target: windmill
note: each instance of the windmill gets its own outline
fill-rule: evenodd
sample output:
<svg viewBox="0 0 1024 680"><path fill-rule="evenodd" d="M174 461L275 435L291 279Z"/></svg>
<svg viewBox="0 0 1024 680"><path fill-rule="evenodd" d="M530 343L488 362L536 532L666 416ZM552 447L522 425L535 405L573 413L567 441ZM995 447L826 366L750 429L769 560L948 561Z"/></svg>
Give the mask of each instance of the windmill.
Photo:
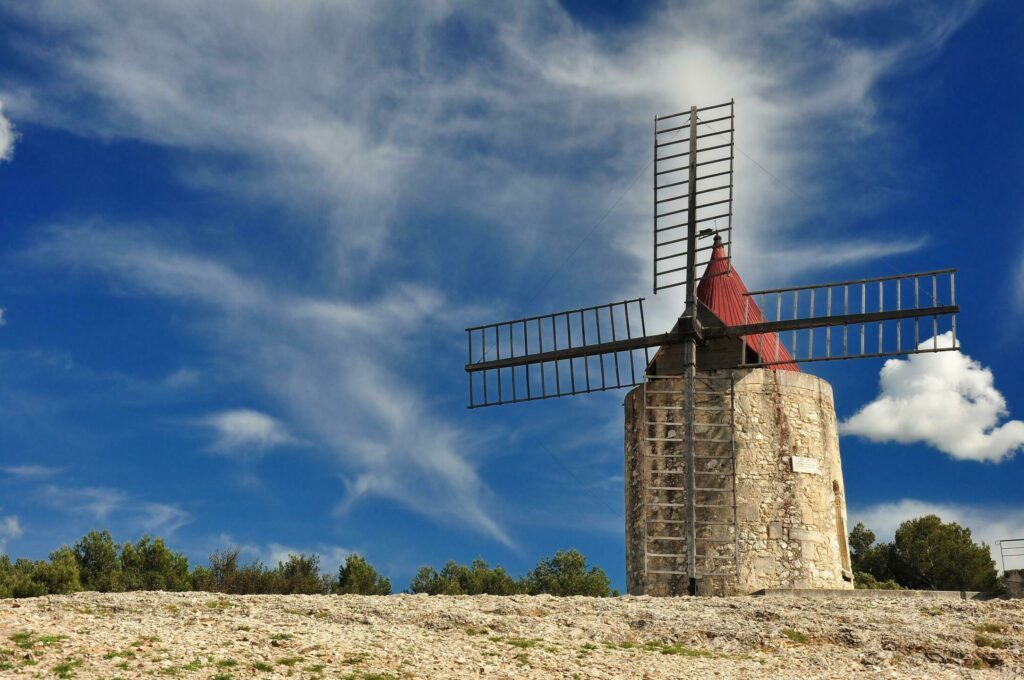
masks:
<svg viewBox="0 0 1024 680"><path fill-rule="evenodd" d="M731 102L655 117L653 144L653 293L682 287L685 304L677 323L667 332L647 334L643 297L467 328L470 409L643 385L643 440L648 443L651 468L644 469L643 572L678 579L692 593L698 580L739 573L740 553L737 508L734 407L736 376L752 369L798 370L799 363L956 350L955 270L950 269L748 292L732 265L733 170L735 145L735 104Z"/></svg>

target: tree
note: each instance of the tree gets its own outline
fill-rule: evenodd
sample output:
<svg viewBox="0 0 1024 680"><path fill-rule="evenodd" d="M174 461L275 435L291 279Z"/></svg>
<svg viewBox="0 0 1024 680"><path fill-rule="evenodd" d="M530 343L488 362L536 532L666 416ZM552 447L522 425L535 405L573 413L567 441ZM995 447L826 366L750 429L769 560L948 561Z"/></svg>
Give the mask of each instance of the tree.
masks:
<svg viewBox="0 0 1024 680"><path fill-rule="evenodd" d="M850 533L849 540L851 551L851 564L854 575L855 587L872 589L898 587L893 580L892 560L893 562L892 544L886 543L874 544L876 536L871 530L866 528L862 523L858 523Z"/></svg>
<svg viewBox="0 0 1024 680"><path fill-rule="evenodd" d="M998 579L994 561L987 545L974 543L970 530L955 523L943 523L937 515L929 515L904 522L896 532L893 544L893 568L897 582L905 587L938 590L966 590L993 591L998 588Z"/></svg>
<svg viewBox="0 0 1024 680"><path fill-rule="evenodd" d="M209 568L198 566L192 574L192 586L196 591L219 592L233 594L267 594L279 592L280 586L277 571L270 570L257 559L247 565L239 566L239 549L214 551L209 558Z"/></svg>
<svg viewBox="0 0 1024 680"><path fill-rule="evenodd" d="M118 547L107 530L101 532L91 531L76 544L73 549L79 569L82 589L103 592L117 592L123 590Z"/></svg>
<svg viewBox="0 0 1024 680"><path fill-rule="evenodd" d="M462 565L450 560L439 573L431 567L422 567L413 579L410 585L411 592L416 593L455 595L477 595L481 594L504 595L512 595L520 592L520 586L500 565L492 569L484 560L477 558L470 566Z"/></svg>
<svg viewBox="0 0 1024 680"><path fill-rule="evenodd" d="M49 563L42 561L36 563L32 580L43 586L48 594L67 594L80 591L82 589L78 564L74 551L65 545L57 550L50 553L50 559Z"/></svg>
<svg viewBox="0 0 1024 680"><path fill-rule="evenodd" d="M145 534L135 545L127 541L121 548L120 563L124 590L179 591L189 590L190 582L187 558L183 554L170 551L161 538L152 539Z"/></svg>
<svg viewBox="0 0 1024 680"><path fill-rule="evenodd" d="M389 595L391 591L391 584L389 579L382 576L362 557L357 554L351 554L346 559L344 564L339 567L338 581L333 585L333 592L339 594Z"/></svg>
<svg viewBox="0 0 1024 680"><path fill-rule="evenodd" d="M285 562L279 563L276 573L278 584L277 592L284 594L318 594L327 592L329 585L329 580L325 581L319 571L319 556L312 554L307 556L303 553L298 555L290 554Z"/></svg>
<svg viewBox="0 0 1024 680"><path fill-rule="evenodd" d="M610 581L603 570L595 566L587 569L585 555L574 549L566 551L557 551L554 556L541 560L534 569L519 582L522 591L531 594L540 594L544 593L559 596L579 595L605 597L610 596Z"/></svg>

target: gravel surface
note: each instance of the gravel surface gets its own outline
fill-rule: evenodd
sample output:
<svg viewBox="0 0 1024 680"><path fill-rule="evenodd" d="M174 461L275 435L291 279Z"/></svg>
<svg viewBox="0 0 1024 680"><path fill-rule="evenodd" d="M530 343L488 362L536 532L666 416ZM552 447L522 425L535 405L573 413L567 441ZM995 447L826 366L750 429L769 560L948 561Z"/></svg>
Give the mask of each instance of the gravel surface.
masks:
<svg viewBox="0 0 1024 680"><path fill-rule="evenodd" d="M87 593L0 602L0 677L132 678L164 676L186 678L471 678L894 678L1024 677L1024 600L979 602L955 600L871 598L616 598L363 596L221 596L213 593Z"/></svg>

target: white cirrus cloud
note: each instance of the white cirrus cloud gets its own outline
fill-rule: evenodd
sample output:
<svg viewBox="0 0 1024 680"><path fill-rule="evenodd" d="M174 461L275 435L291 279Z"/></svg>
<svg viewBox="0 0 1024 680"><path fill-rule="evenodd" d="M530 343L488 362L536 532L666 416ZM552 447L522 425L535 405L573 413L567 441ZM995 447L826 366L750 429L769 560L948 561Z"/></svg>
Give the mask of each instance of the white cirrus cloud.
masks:
<svg viewBox="0 0 1024 680"><path fill-rule="evenodd" d="M456 245L469 235L513 242L524 261L550 269L560 258L565 234L584 233L605 210L626 180L649 161L650 115L735 97L741 109L743 154L737 161L738 258L741 270L788 274L791 261L758 263L758 252L794 243L793 225L808 217L860 211L878 197L824 191L822 167L838 163L825 144L842 138L847 161L856 165L855 145L878 130L873 92L881 80L915 67L939 51L979 4L968 0L948 3L940 10L903 7L900 32L871 42L830 30L839 23L886 20L880 3L747 2L658 6L639 22L610 31L590 31L558 4L537 0L482 6L447 2L275 3L100 0L38 0L5 10L37 30L17 46L40 61L31 81L13 76L4 84L20 118L101 138L133 139L191 152L182 170L189 183L282 203L309 223L326 227L328 257L336 259L340 276L356 276L396 256L409 237L410 216L437 209L436 187L445 186L445 202L455 213L476 218L447 237ZM614 258L619 276L603 285L611 288L649 277L648 183L636 182L607 224L638 225L590 257ZM806 194L801 216L775 179L756 167L754 157ZM865 250L857 239L840 249L849 258L885 255L886 249ZM448 261L449 249L413 250L417 257ZM843 235L832 232L831 246L843 246ZM59 36L62 50L46 49Z"/></svg>
<svg viewBox="0 0 1024 680"><path fill-rule="evenodd" d="M842 163L860 167L863 152L878 164L874 93L876 85L937 53L973 10L971 1L951 3L940 11L907 9L899 31L879 40L837 36L831 27L849 21L885 20L878 3L724 3L657 6L644 20L605 32L592 31L557 4L541 0L481 5L442 2L276 3L97 0L40 0L0 8L36 29L15 47L39 62L31 79L12 75L2 83L16 118L97 139L127 139L168 148L186 185L283 209L282 230L308 229L308 271L320 273L315 295L294 293L274 277L280 263L260 261L250 238L224 239L224 254L161 243L144 228L61 230L46 247L50 265L72 265L109 275L121 289L181 303L208 345L228 365L253 367L237 378L262 391L287 421L327 451L349 481L350 498L384 496L423 514L471 526L505 542L509 540L493 516L490 491L480 478L473 436L433 400L449 369L408 358L432 351L425 337L458 337L468 315L464 299L497 315L503 292L533 286L548 272L564 270L564 255L591 231L590 248L538 305L577 293L595 301L650 284L650 179L627 183L650 163L651 115L736 97L742 128L736 174L737 258L741 271L790 277L791 266L758 255L799 241L794 225L841 213L851 229L828 244L844 263L904 252L918 246L912 240L873 250L852 229L872 218L879 195L822 185ZM660 295L651 314L665 330L678 314L678 300ZM752 158L806 194L800 208ZM456 303L423 280L443 278L445 291L469 291ZM229 264L249 258L249 270Z"/></svg>
<svg viewBox="0 0 1024 680"><path fill-rule="evenodd" d="M3 108L3 102L0 100L0 162L9 161L13 159L15 146L18 136L11 121L4 115ZM0 318L0 325L2 325L2 318Z"/></svg>
<svg viewBox="0 0 1024 680"><path fill-rule="evenodd" d="M905 359L889 359L880 371L880 391L877 397L840 424L840 434L855 435L875 442L924 443L961 460L999 462L1010 457L1024 446L1024 422L1015 419L999 424L1008 414L1006 400L994 385L994 377L990 370L959 350L911 355ZM952 334L948 332L937 337L939 347L952 347ZM923 349L932 346L936 339L931 337L920 344Z"/></svg>
<svg viewBox="0 0 1024 680"><path fill-rule="evenodd" d="M449 309L440 293L422 286L397 285L380 296L356 302L339 296L309 298L240 274L222 261L167 245L144 230L99 229L95 225L57 228L29 254L32 259L50 265L59 263L107 275L121 288L190 305L197 318L205 318L211 351L225 358L225 364L248 367L237 376L268 395L315 444L348 477L346 506L362 498L384 497L436 519L465 524L510 546L510 539L485 506L490 496L466 450L467 435L429 407L429 402L400 370L425 352L433 336L418 331L428 324L457 338L462 311ZM244 443L281 441L287 434L261 414L232 412L202 422L220 433L216 442L232 452Z"/></svg>
<svg viewBox="0 0 1024 680"><path fill-rule="evenodd" d="M211 446L213 450L230 453L245 449L257 451L297 442L281 423L269 415L250 409L234 409L213 414L203 419L201 423L215 431L215 439Z"/></svg>
<svg viewBox="0 0 1024 680"><path fill-rule="evenodd" d="M18 479L27 480L35 480L46 479L54 476L61 472L61 468L30 464L23 465L5 466L0 468L5 474Z"/></svg>
<svg viewBox="0 0 1024 680"><path fill-rule="evenodd" d="M22 530L17 516L11 515L0 517L0 554L5 550L7 541L12 538L16 538L22 534Z"/></svg>
<svg viewBox="0 0 1024 680"><path fill-rule="evenodd" d="M138 505L138 522L145 531L158 534L171 535L178 529L191 521L191 514L176 505L156 502L143 502Z"/></svg>
<svg viewBox="0 0 1024 680"><path fill-rule="evenodd" d="M39 498L45 505L78 518L85 516L91 520L129 531L143 531L167 535L173 534L177 529L191 521L191 514L174 504L155 502L139 498L119 488L60 484L45 484L38 488Z"/></svg>
<svg viewBox="0 0 1024 680"><path fill-rule="evenodd" d="M902 499L863 506L850 506L849 513L851 525L860 522L875 533L877 541L891 541L896 531L903 522L927 515L936 515L945 522L954 522L971 530L973 540L987 543L998 567L1002 568L998 543L1001 540L1024 537L1024 506L984 505L925 501L917 499ZM1024 568L1024 557L1007 558L1006 568Z"/></svg>
<svg viewBox="0 0 1024 680"><path fill-rule="evenodd" d="M1019 256L1012 278L1014 285L1016 307L1018 312L1024 313L1024 251Z"/></svg>

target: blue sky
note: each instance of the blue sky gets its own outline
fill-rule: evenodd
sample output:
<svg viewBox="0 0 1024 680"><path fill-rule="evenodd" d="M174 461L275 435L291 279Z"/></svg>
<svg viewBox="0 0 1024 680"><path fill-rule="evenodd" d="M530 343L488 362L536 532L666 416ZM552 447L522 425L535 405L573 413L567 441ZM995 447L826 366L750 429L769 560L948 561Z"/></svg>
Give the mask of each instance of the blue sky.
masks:
<svg viewBox="0 0 1024 680"><path fill-rule="evenodd" d="M1024 324L1024 134L1019 124L1024 63L1018 48L1024 17L1012 2L891 3L645 4L529 2L497 4L420 3L42 2L0 4L0 188L0 542L11 555L37 557L93 528L109 527L119 540L157 532L196 561L229 544L268 561L290 550L317 551L331 569L350 551L359 550L403 587L418 566L481 556L518 574L558 548L577 547L607 570L618 587L624 583L621 392L467 412L464 326L647 294L652 326L668 326L682 308L675 295L650 296L650 141L652 116L735 97L737 103L736 264L752 288L957 266L962 356L892 364L890 385L879 387L880 359L811 367L834 385L840 419L877 404L849 424L841 443L850 514L886 536L902 520L931 510L965 523L985 540L1024 535L1024 430L1019 338Z"/></svg>

